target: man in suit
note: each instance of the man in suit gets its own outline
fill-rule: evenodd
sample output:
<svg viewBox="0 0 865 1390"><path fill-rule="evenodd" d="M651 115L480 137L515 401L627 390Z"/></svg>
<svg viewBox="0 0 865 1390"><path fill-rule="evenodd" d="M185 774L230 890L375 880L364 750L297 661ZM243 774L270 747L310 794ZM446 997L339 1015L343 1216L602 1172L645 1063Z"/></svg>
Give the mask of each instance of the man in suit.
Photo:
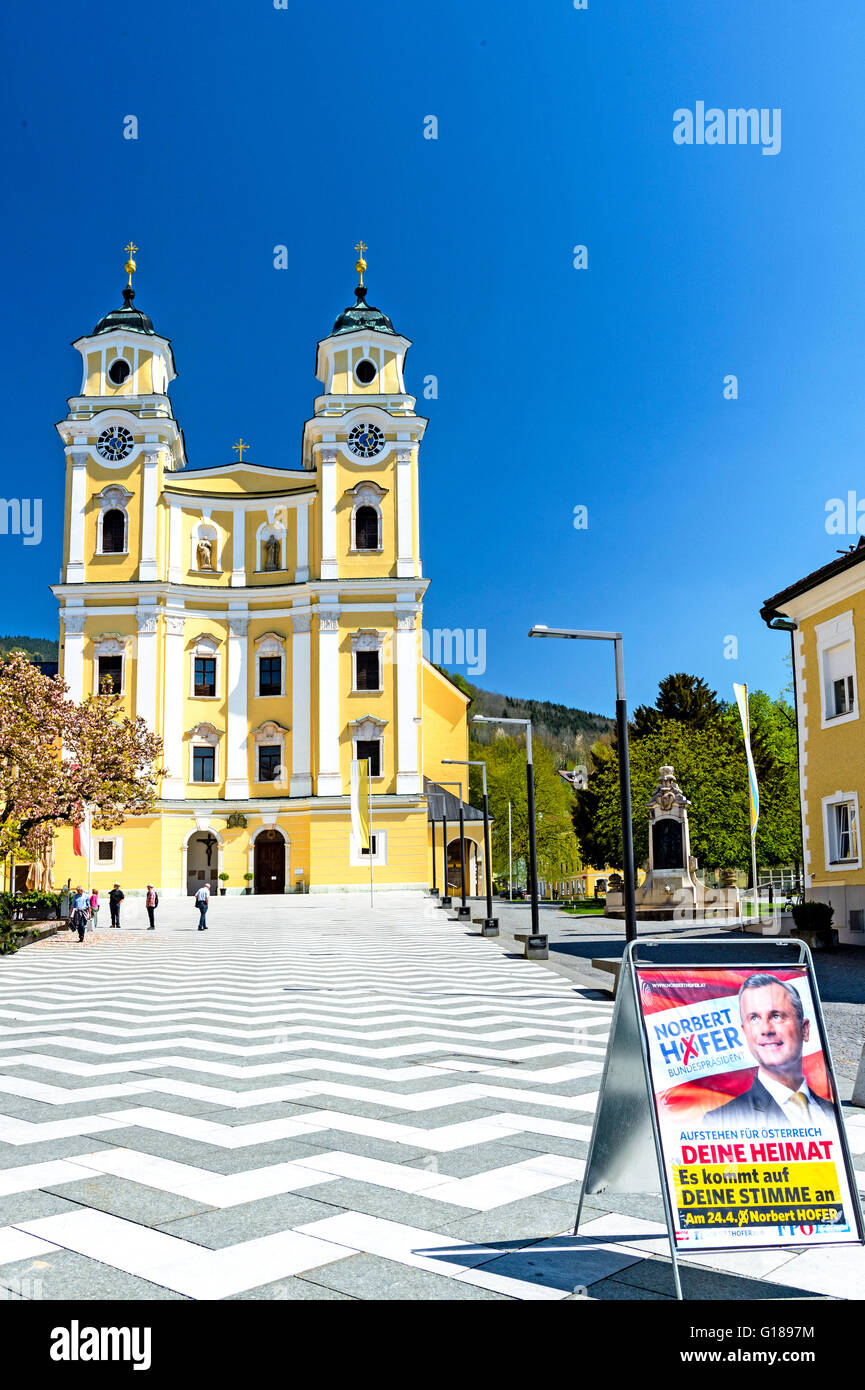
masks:
<svg viewBox="0 0 865 1390"><path fill-rule="evenodd" d="M804 1043L809 1040L810 1020L805 1019L801 996L791 985L768 973L755 973L744 981L738 994L742 1027L749 1050L758 1064L758 1072L749 1089L704 1116L704 1120L719 1128L734 1128L757 1124L766 1125L819 1123L835 1113L832 1104L813 1092L805 1080L802 1060Z"/></svg>

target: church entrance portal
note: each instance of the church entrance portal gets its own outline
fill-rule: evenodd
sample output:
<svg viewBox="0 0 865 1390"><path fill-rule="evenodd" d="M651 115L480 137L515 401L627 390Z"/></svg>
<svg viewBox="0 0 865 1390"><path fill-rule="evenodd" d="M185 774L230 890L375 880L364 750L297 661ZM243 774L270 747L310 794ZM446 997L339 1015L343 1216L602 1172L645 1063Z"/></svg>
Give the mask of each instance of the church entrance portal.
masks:
<svg viewBox="0 0 865 1390"><path fill-rule="evenodd" d="M282 894L285 888L286 868L286 847L284 839L277 829L266 829L259 834L255 841L254 850L254 890L256 894Z"/></svg>

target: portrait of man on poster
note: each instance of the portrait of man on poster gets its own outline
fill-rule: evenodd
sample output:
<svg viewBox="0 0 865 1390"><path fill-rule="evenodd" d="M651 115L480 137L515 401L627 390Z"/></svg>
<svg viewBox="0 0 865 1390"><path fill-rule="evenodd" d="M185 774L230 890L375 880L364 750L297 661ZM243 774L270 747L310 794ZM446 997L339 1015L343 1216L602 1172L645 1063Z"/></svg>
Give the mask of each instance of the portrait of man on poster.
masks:
<svg viewBox="0 0 865 1390"><path fill-rule="evenodd" d="M823 1123L835 1113L832 1104L812 1090L804 1076L803 1052L810 1035L810 1020L806 1019L801 996L792 985L769 973L760 972L750 975L741 985L738 996L742 1030L748 1048L758 1065L757 1074L747 1090L704 1115L703 1120L715 1127L736 1127L759 1124L802 1126L809 1123Z"/></svg>

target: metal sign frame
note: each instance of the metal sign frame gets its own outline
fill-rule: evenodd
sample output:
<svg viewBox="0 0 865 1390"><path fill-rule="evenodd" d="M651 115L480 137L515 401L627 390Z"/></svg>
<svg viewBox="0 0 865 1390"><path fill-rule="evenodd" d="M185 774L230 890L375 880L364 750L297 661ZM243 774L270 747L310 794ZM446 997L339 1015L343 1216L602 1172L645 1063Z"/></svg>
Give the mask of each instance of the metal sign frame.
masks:
<svg viewBox="0 0 865 1390"><path fill-rule="evenodd" d="M676 1229L667 1180L650 1067L645 1023L640 1005L637 969L701 969L717 967L717 962L682 959L661 964L636 960L639 949L650 945L689 952L693 946L743 950L744 940L690 938L686 943L655 936L628 943L623 956L611 1027L574 1230L577 1236L585 1197L605 1192L655 1192L659 1184L663 1202L677 1300L683 1300L678 1264ZM774 967L805 966L823 1055L835 1098L841 1154L855 1214L859 1244L865 1245L865 1227L855 1171L850 1153L811 954L805 942L788 938L766 938L761 941L758 954L766 948L794 947L799 958ZM799 1244L747 1245L747 1251L800 1248ZM756 969L765 963L758 960L725 964L724 969ZM820 1242L820 1249L853 1244L853 1241Z"/></svg>

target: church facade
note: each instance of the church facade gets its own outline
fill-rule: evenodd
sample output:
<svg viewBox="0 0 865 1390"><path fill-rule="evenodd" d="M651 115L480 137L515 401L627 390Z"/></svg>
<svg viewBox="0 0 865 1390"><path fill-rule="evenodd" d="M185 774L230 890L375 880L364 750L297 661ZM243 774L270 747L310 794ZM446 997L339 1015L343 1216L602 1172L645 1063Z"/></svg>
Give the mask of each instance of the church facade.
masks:
<svg viewBox="0 0 865 1390"><path fill-rule="evenodd" d="M315 372L323 388L303 429L299 466L281 467L240 458L228 465L188 468L184 438L168 394L176 370L171 344L134 305L131 259L123 303L74 344L82 358L82 383L58 429L66 454L65 538L61 582L53 588L60 607L61 672L73 699L119 691L127 714L142 717L162 739L164 771L154 812L92 837L92 886L105 890L117 881L133 893L152 881L165 895L193 893L203 882L235 892L338 891L367 885L371 854L354 841L349 813L350 765L354 757L371 762L373 876L380 887L424 889L434 882L425 785L445 779L465 796L467 768L442 766L442 758L467 759L467 697L422 656L424 578L419 547L419 458L426 424L405 386L405 357L410 344L366 298L361 255L356 299L318 344ZM61 831L57 843L57 881L82 877L82 859L73 857L71 831ZM471 825L473 866L482 850L477 823Z"/></svg>

